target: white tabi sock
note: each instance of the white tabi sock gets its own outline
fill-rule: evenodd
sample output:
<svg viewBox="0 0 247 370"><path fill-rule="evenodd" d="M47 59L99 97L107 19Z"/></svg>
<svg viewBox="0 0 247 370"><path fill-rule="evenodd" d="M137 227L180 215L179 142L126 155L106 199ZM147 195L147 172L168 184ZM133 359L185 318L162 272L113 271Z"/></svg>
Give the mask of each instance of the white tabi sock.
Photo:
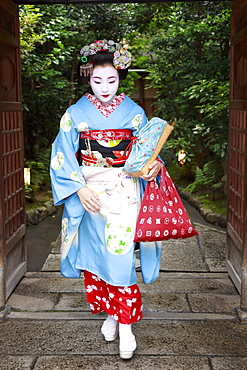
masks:
<svg viewBox="0 0 247 370"><path fill-rule="evenodd" d="M126 343L127 343L133 340L134 336L132 332L131 324L121 324L120 322L119 327L119 334L121 342Z"/></svg>
<svg viewBox="0 0 247 370"><path fill-rule="evenodd" d="M110 327L118 325L117 324L117 322L112 316L108 315L106 321L105 319L105 324L106 322L107 326L109 325Z"/></svg>
<svg viewBox="0 0 247 370"><path fill-rule="evenodd" d="M114 341L118 336L118 323L112 316L108 315L107 319L104 322L101 328L101 331L106 341Z"/></svg>

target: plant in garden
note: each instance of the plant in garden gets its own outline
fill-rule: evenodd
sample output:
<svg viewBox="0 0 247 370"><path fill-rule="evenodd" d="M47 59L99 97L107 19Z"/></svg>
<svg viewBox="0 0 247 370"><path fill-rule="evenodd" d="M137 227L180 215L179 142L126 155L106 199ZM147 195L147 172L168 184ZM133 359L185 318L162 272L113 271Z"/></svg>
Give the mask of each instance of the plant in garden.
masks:
<svg viewBox="0 0 247 370"><path fill-rule="evenodd" d="M202 169L198 167L196 168L195 175L195 181L187 186L184 191L189 191L193 193L194 192L202 189L203 187L205 191L205 186L210 188L215 191L215 190L222 189L222 184L221 179L224 173L221 165L219 161L213 160L215 161L208 162L204 165Z"/></svg>
<svg viewBox="0 0 247 370"><path fill-rule="evenodd" d="M217 161L222 164L223 169L227 155L228 129L229 80L230 23L230 7L228 3L222 2L215 4L211 2L179 3L171 7L171 12L167 14L166 19L158 34L154 35L147 43L149 47L149 75L150 85L158 90L157 97L157 110L156 114L169 120L177 120L176 128L165 145L176 153L180 150L184 150L187 155L187 160L193 159L201 170L206 162Z"/></svg>
<svg viewBox="0 0 247 370"><path fill-rule="evenodd" d="M35 197L37 192L40 188L43 183L44 183L45 179L47 176L47 169L43 162L30 161L26 161L25 166L29 168L30 168L30 176L31 180L29 185L25 185L25 196L28 201L33 202L35 201Z"/></svg>

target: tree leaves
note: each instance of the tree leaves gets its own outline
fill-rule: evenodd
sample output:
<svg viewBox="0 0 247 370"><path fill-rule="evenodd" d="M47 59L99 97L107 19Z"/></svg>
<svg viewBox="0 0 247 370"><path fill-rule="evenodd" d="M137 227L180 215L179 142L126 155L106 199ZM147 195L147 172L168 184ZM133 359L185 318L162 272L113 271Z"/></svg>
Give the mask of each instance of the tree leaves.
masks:
<svg viewBox="0 0 247 370"><path fill-rule="evenodd" d="M180 142L180 149L185 150L187 143L193 143L197 150L207 152L205 159L210 160L217 158L225 158L227 154L229 80L230 20L230 11L228 3L213 4L209 2L198 2L196 3L179 3L171 8L171 13L167 15L163 30L151 38L149 44L150 55L149 66L149 74L150 85L155 88L159 87L157 107L157 114L168 120L177 119L179 128L174 133L169 140L170 146L174 145L176 152ZM182 134L185 139L182 145L180 138L182 124L187 130L182 130ZM184 126L185 121L191 124ZM190 137L193 132L193 138Z"/></svg>

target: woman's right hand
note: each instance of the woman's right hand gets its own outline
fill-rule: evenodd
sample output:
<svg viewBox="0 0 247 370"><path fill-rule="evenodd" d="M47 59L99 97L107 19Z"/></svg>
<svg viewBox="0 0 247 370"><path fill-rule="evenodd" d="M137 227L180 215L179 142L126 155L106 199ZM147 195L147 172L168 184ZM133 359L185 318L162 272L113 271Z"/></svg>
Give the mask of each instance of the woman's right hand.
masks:
<svg viewBox="0 0 247 370"><path fill-rule="evenodd" d="M95 213L100 211L101 207L97 194L87 187L83 187L77 191L77 193L82 205L86 211Z"/></svg>

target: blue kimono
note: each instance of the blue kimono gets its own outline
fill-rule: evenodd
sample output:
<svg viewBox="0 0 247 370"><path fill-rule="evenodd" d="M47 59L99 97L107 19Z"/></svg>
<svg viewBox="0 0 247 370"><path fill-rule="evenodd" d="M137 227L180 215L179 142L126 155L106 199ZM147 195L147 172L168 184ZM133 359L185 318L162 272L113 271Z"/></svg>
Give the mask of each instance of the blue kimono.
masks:
<svg viewBox="0 0 247 370"><path fill-rule="evenodd" d="M105 117L87 97L83 96L78 102L70 107L63 116L60 123L60 130L53 144L51 158L51 176L54 201L55 205L65 204L62 219L62 236L60 268L63 276L73 278L79 278L82 270L86 270L96 275L109 284L116 286L130 286L136 284L135 258L133 236L138 208L138 204L145 188L145 181L125 175L122 168L114 169L109 172L103 168L94 168L95 173L91 178L92 167L83 165L79 166L76 156L79 146L79 133L86 130L125 129L132 130L134 136L138 136L138 131L148 122L143 109L126 96L123 100L108 117ZM106 204L106 213L90 213L85 211L76 192L83 187L92 185L93 190L101 189L97 182L101 176L107 181L112 181L114 190L110 192L106 191L97 193L103 193L101 201ZM140 258L143 281L147 284L155 280L159 274L161 251L161 242L154 243L140 243ZM121 213L126 214L121 220ZM111 146L115 144L111 142Z"/></svg>

